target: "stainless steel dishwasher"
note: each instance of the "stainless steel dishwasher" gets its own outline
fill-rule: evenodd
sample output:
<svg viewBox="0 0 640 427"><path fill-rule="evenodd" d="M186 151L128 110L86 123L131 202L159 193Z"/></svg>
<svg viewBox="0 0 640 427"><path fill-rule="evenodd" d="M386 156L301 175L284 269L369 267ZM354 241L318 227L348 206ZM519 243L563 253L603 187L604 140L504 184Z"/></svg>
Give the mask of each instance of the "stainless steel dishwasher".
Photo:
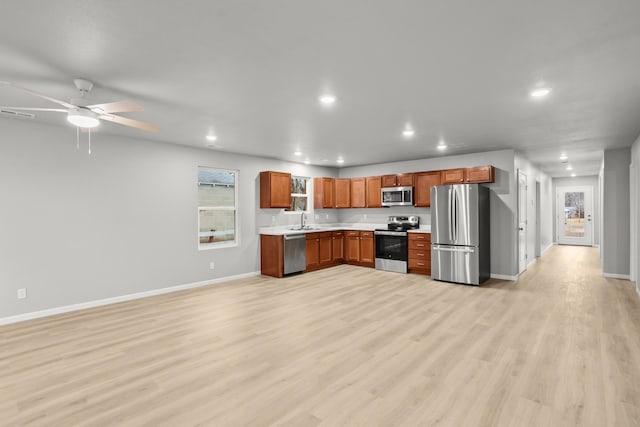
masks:
<svg viewBox="0 0 640 427"><path fill-rule="evenodd" d="M306 234L302 233L300 234L284 235L284 275L304 271L306 267Z"/></svg>

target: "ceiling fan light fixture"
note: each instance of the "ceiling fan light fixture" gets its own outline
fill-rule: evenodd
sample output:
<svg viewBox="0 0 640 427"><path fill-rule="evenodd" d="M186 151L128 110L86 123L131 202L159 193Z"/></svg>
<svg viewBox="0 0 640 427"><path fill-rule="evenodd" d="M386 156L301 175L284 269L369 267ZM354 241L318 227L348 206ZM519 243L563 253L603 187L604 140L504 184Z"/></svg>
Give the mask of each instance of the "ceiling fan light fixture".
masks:
<svg viewBox="0 0 640 427"><path fill-rule="evenodd" d="M96 114L89 110L82 109L70 110L67 117L67 119L69 122L77 127L82 128L94 128L98 126L100 122Z"/></svg>

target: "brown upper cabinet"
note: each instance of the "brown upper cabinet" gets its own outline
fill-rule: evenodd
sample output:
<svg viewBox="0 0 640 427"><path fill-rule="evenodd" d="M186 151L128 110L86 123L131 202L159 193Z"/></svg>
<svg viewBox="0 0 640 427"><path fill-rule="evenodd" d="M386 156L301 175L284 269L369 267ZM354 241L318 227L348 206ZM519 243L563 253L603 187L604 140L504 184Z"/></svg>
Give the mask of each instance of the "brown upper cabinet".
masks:
<svg viewBox="0 0 640 427"><path fill-rule="evenodd" d="M371 208L378 208L382 207L381 202L381 176L376 176L374 177L366 177L366 207Z"/></svg>
<svg viewBox="0 0 640 427"><path fill-rule="evenodd" d="M382 187L392 187L396 186L396 175L386 175L382 176Z"/></svg>
<svg viewBox="0 0 640 427"><path fill-rule="evenodd" d="M335 208L335 178L323 178L314 178L314 208Z"/></svg>
<svg viewBox="0 0 640 427"><path fill-rule="evenodd" d="M347 208L351 207L351 198L350 194L351 190L351 180L347 178L338 178L334 180L335 184L335 208Z"/></svg>
<svg viewBox="0 0 640 427"><path fill-rule="evenodd" d="M382 187L408 186L414 186L413 181L414 173L409 173L405 174L386 175L382 176Z"/></svg>
<svg viewBox="0 0 640 427"><path fill-rule="evenodd" d="M441 171L441 184L467 183L490 183L495 181L494 172L494 166L476 166L476 167L445 170Z"/></svg>
<svg viewBox="0 0 640 427"><path fill-rule="evenodd" d="M270 171L265 171L260 173L260 208L290 208L291 204L291 174L287 173Z"/></svg>
<svg viewBox="0 0 640 427"><path fill-rule="evenodd" d="M406 174L400 174L396 175L396 180L397 186L413 186L414 184L414 174L412 173L408 173Z"/></svg>
<svg viewBox="0 0 640 427"><path fill-rule="evenodd" d="M365 178L353 178L350 180L350 184L351 202L350 207L355 208L362 208L366 207L366 187Z"/></svg>
<svg viewBox="0 0 640 427"><path fill-rule="evenodd" d="M441 174L438 170L433 172L426 172L416 173L414 176L414 207L430 207L430 191L432 186L441 185Z"/></svg>
<svg viewBox="0 0 640 427"><path fill-rule="evenodd" d="M441 171L441 184L449 184L464 183L465 177L465 168L460 168L458 169L453 169L445 170Z"/></svg>
<svg viewBox="0 0 640 427"><path fill-rule="evenodd" d="M495 180L494 172L495 170L493 166L475 166L477 167L468 168L466 169L465 182L472 183L487 183L494 182Z"/></svg>

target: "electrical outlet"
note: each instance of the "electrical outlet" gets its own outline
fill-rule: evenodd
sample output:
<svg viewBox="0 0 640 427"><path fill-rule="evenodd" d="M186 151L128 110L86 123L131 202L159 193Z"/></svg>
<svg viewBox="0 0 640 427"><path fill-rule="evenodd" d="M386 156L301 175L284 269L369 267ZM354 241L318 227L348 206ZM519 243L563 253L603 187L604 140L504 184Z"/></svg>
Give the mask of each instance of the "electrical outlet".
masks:
<svg viewBox="0 0 640 427"><path fill-rule="evenodd" d="M325 216L325 220L326 218L328 221L329 217L329 214L326 214Z"/></svg>
<svg viewBox="0 0 640 427"><path fill-rule="evenodd" d="M319 220L320 216L321 215L317 214L315 216L315 220Z"/></svg>
<svg viewBox="0 0 640 427"><path fill-rule="evenodd" d="M367 220L365 219L367 219L367 214L363 214L363 219Z"/></svg>
<svg viewBox="0 0 640 427"><path fill-rule="evenodd" d="M274 214L271 218L271 220L272 224L276 222L276 217Z"/></svg>
<svg viewBox="0 0 640 427"><path fill-rule="evenodd" d="M26 299L27 297L26 288L21 288L17 290L17 298L20 299Z"/></svg>
<svg viewBox="0 0 640 427"><path fill-rule="evenodd" d="M210 268L211 270L215 269L215 264L214 262L210 262Z"/></svg>

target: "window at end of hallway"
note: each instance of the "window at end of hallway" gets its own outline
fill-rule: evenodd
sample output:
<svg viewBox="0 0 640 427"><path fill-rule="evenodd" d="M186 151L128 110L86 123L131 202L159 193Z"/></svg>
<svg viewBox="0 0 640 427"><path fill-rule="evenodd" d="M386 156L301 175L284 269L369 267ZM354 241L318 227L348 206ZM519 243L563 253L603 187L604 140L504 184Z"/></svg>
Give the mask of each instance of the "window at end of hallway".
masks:
<svg viewBox="0 0 640 427"><path fill-rule="evenodd" d="M238 171L205 167L198 167L198 231L199 249L207 249L237 246L237 183Z"/></svg>

